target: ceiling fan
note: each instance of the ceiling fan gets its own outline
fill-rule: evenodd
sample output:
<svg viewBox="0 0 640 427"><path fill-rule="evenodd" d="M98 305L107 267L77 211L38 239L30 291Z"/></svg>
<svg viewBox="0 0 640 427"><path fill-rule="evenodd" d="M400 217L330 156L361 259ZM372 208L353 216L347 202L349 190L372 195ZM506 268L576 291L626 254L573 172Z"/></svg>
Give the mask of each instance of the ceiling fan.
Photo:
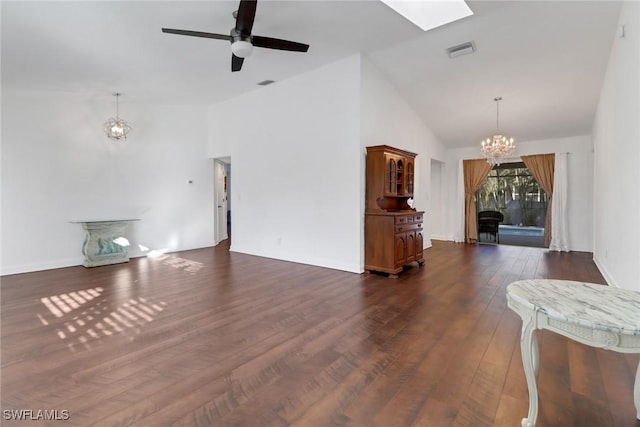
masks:
<svg viewBox="0 0 640 427"><path fill-rule="evenodd" d="M230 35L219 34L196 31L162 28L162 32L166 33L214 39L227 40L231 42L232 57L231 68L233 72L241 70L244 59L250 55L254 46L258 47L299 52L307 52L309 45L301 43L268 37L259 36L251 34L256 12L257 0L240 0L239 9L232 14L236 20L235 27L231 29Z"/></svg>

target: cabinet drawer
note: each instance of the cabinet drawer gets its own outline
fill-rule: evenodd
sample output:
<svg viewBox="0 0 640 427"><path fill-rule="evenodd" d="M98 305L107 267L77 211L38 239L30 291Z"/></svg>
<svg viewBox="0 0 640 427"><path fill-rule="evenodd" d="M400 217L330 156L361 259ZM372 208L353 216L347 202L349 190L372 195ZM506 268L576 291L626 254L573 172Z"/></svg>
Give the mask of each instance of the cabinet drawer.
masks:
<svg viewBox="0 0 640 427"><path fill-rule="evenodd" d="M396 225L401 224L405 224L413 222L413 216L411 215L405 215L401 216L396 216L395 219L395 223Z"/></svg>
<svg viewBox="0 0 640 427"><path fill-rule="evenodd" d="M422 222L423 220L423 215L421 214L419 214L414 216L414 222Z"/></svg>
<svg viewBox="0 0 640 427"><path fill-rule="evenodd" d="M396 225L395 229L395 233L402 233L407 231L416 230L422 230L422 223L409 223L411 224Z"/></svg>

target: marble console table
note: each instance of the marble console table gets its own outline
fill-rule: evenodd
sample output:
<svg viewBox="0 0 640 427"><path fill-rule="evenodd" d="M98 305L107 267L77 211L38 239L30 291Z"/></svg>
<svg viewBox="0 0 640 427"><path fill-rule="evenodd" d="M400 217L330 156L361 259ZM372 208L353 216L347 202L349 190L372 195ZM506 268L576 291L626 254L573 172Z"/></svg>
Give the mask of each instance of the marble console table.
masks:
<svg viewBox="0 0 640 427"><path fill-rule="evenodd" d="M507 302L509 307L521 316L523 322L521 336L521 345L523 364L529 392L529 408L528 417L522 420L521 427L535 427L538 409L538 398L536 380L539 363L538 347L536 333L537 329L546 329L587 345L623 353L640 353L640 293L608 286L572 281L535 279L512 282L507 288ZM634 391L634 401L636 408L636 417L640 420L640 365L636 373Z"/></svg>
<svg viewBox="0 0 640 427"><path fill-rule="evenodd" d="M88 220L70 221L73 223L81 224L82 228L86 231L86 235L82 250L85 259L82 265L86 267L92 267L113 264L128 262L128 249L129 243L125 236L128 224L139 219L120 219L116 220Z"/></svg>

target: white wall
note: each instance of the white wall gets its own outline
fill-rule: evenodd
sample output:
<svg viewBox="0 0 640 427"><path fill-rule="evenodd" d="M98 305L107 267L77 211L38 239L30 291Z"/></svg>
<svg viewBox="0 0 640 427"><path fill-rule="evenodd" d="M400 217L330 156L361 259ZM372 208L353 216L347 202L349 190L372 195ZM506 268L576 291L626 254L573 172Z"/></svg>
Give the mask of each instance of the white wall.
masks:
<svg viewBox="0 0 640 427"><path fill-rule="evenodd" d="M640 183L640 2L625 1L622 8L618 27L625 26L625 37L614 40L593 129L595 152L595 222L595 237L594 260L610 285L631 289L640 290L640 196L638 198Z"/></svg>
<svg viewBox="0 0 640 427"><path fill-rule="evenodd" d="M444 148L431 131L391 84L384 74L366 57L362 57L361 126L362 157L364 162L365 146L388 145L413 152L418 154L416 159L414 205L416 209L425 211L424 232L424 248L431 247L431 234L441 234L440 230L433 230L434 225L430 208L434 204L438 204L438 200L431 200L431 159L444 160ZM362 194L364 194L364 178L363 180Z"/></svg>
<svg viewBox="0 0 640 427"><path fill-rule="evenodd" d="M567 207L570 247L572 251L585 251L589 252L593 250L593 148L590 135L573 137L534 141L517 142L513 160L518 162L518 157L524 155L568 152L568 196ZM446 166L447 204L449 210L453 213L456 205L455 201L457 177L458 160L483 158L478 146L448 150ZM447 222L449 240L453 240L454 225L452 221Z"/></svg>
<svg viewBox="0 0 640 427"><path fill-rule="evenodd" d="M359 56L353 56L313 71L265 87L211 107L208 116L210 158L230 156L233 173L231 250L251 254L357 272L363 271L362 248L361 242L363 231L361 180L360 124L359 119L360 63Z"/></svg>
<svg viewBox="0 0 640 427"><path fill-rule="evenodd" d="M206 129L204 125L204 113L201 108L151 105L137 105L125 96L121 100L121 114L133 127L129 139L121 142L110 141L103 133L102 125L114 112L114 99L108 95L98 99L94 96L80 94L11 92L4 90L2 94L2 225L1 273L8 274L74 265L79 265L84 259L81 253L84 234L79 224L69 224L70 220L126 218L138 218L142 221L133 224L128 237L131 241L130 256L144 255L137 244L153 249L180 250L208 246L213 243L213 164L205 155Z"/></svg>

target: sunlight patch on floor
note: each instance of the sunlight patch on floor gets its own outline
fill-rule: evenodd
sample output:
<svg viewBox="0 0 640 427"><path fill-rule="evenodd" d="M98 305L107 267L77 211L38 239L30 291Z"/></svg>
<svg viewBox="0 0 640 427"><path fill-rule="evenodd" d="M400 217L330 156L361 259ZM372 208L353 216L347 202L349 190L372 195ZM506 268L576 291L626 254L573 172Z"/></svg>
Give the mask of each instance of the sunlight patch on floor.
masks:
<svg viewBox="0 0 640 427"><path fill-rule="evenodd" d="M103 294L105 288L97 287L84 290L45 297L40 299L47 311L36 315L43 326L55 327L55 334L65 342L71 351L86 350L103 343L105 339L121 334L125 335L132 341L141 331L143 326L152 322L156 316L166 308L168 304L164 301L154 302L142 297L132 298L114 307Z"/></svg>

